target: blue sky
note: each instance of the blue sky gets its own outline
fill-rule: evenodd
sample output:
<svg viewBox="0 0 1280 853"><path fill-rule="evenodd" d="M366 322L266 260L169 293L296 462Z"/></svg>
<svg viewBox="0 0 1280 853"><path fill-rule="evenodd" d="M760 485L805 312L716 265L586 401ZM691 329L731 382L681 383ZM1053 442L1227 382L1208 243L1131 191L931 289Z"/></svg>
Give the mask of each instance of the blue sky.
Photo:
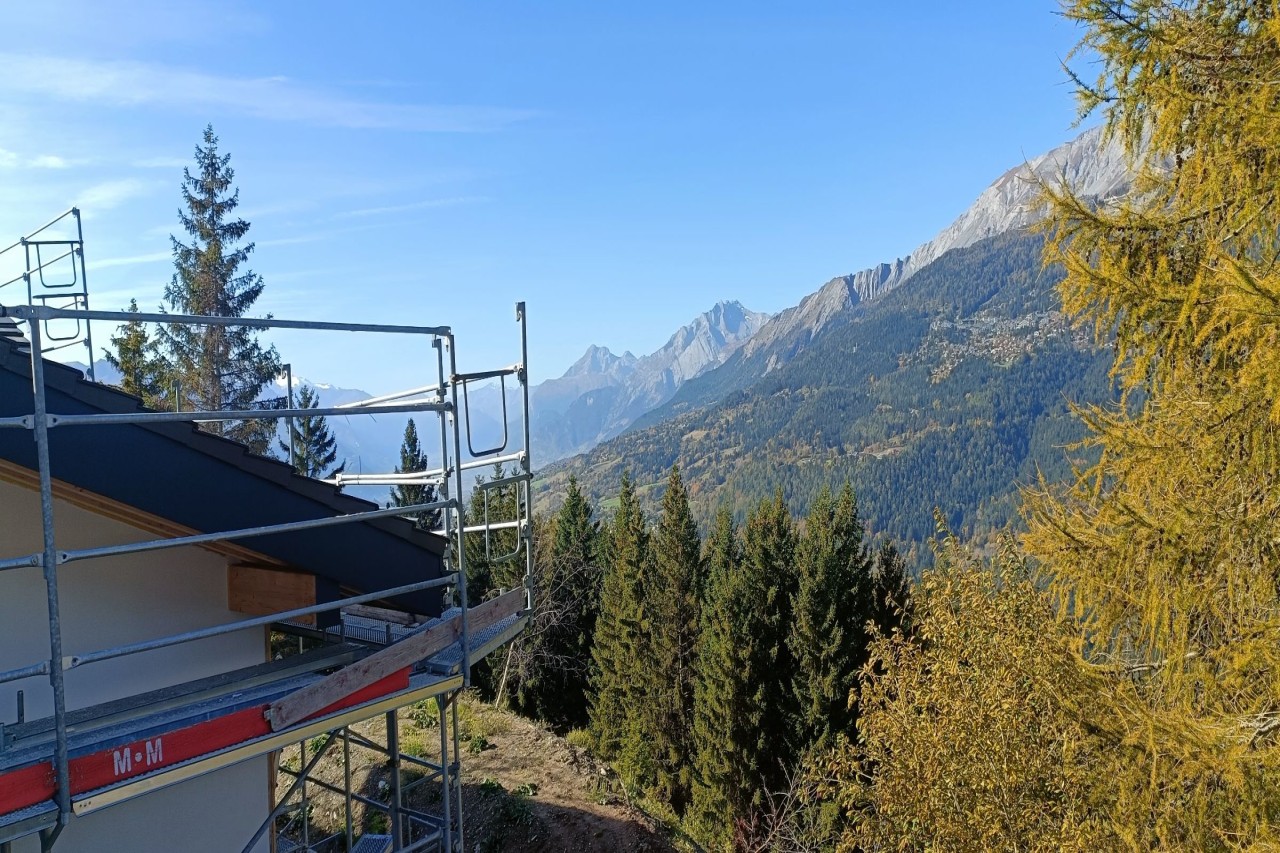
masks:
<svg viewBox="0 0 1280 853"><path fill-rule="evenodd" d="M73 203L83 208L94 307L155 306L172 271L167 235L177 232L180 176L207 121L232 159L266 291L260 307L282 317L453 324L464 370L517 361L512 304L528 300L533 380L559 375L592 342L641 354L659 347L674 329L723 298L766 312L787 308L829 278L905 254L946 225L1003 171L1074 136L1075 102L1058 64L1078 38L1052 2L916 3L903 12L880 3L353 3L44 0L5 6L8 37L0 51L0 244L9 242ZM300 375L376 393L419 383L421 350L399 343L280 333L272 338Z"/></svg>

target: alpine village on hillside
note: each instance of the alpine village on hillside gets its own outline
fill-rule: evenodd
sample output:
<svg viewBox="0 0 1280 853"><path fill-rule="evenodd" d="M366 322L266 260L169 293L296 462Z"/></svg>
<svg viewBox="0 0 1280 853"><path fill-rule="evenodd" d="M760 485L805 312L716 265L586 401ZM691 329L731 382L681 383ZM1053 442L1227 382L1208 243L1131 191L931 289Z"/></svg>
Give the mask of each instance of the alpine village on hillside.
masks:
<svg viewBox="0 0 1280 853"><path fill-rule="evenodd" d="M24 44L0 51L0 419L0 853L103 851L483 851L1211 851L1280 849L1280 5L1256 0L1041 0L901 9L857 4L648 6L250 3L55 0L15 13Z"/></svg>

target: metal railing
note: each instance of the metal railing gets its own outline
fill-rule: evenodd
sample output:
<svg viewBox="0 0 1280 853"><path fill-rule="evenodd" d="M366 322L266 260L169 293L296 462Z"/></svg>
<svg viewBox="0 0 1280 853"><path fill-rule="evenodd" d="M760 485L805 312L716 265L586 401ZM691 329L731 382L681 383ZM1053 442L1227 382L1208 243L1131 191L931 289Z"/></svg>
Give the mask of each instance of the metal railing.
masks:
<svg viewBox="0 0 1280 853"><path fill-rule="evenodd" d="M30 430L35 441L42 538L41 551L0 560L0 570L42 569L45 581L49 634L49 659L0 673L0 684L47 674L53 695L57 824L42 833L42 849L49 850L72 814L64 672L82 666L434 588L452 586L461 612L462 684L470 684L471 638L467 626L468 601L465 535L493 529L518 528L517 554L523 549L526 560L526 604L532 608L529 491L530 480L526 316L524 303L517 304L516 319L520 327L521 364L503 370L469 374L458 373L455 336L449 326L387 325L300 320L239 318L90 310L86 307L56 307L46 304L0 305L0 316L25 321L28 331L33 397L32 414L0 419L0 427ZM49 431L68 427L183 422L201 423L313 416L423 412L439 415L441 467L429 471L358 475L340 474L328 482L336 484L382 485L429 484L438 487L437 499L415 505L371 510L314 519L91 548L59 549L56 543ZM435 384L345 405L325 408L77 414L50 412L45 367L47 322L56 319L72 319L87 326L92 321L134 322L428 336L437 351ZM70 562L304 531L423 511L441 511L446 540L444 576L324 603L65 657L58 590L58 567ZM489 458L463 460L463 434L471 434L469 410L459 411L459 386L466 401L466 384L477 379L512 375L519 380L523 398L523 449L503 455L510 440L504 411L503 443L483 451ZM502 479L524 489L525 501L516 503L519 518L467 525L463 473L493 463L516 462L517 473ZM447 767L441 770L446 785L452 785Z"/></svg>

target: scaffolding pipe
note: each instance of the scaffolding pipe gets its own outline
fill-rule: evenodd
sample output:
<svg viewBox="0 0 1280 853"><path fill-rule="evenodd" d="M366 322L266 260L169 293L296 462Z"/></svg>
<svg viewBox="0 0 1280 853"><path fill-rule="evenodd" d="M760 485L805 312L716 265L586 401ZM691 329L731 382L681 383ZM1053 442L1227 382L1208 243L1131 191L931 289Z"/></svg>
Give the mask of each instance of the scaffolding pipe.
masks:
<svg viewBox="0 0 1280 853"><path fill-rule="evenodd" d="M406 390L368 398L343 404L338 408L347 409L359 409L369 405L392 401L421 394L439 391L439 385L432 385Z"/></svg>
<svg viewBox="0 0 1280 853"><path fill-rule="evenodd" d="M73 415L53 414L48 416L50 427L181 422L197 422L201 423L256 419L272 419L349 414L349 411L333 407L304 408L163 412L147 411L132 413L109 413ZM370 407L368 414L431 411L441 411L439 404L428 402L411 402Z"/></svg>
<svg viewBox="0 0 1280 853"><path fill-rule="evenodd" d="M250 853L265 834L273 825L276 818L289 808L287 801L298 788L302 781L315 767L333 742L335 734L331 731L326 741L309 762L302 765L301 772L289 789L280 799L279 803L271 812L245 847L242 853Z"/></svg>
<svg viewBox="0 0 1280 853"><path fill-rule="evenodd" d="M448 711L444 697L441 695L436 697L439 724L442 785L444 849L450 853L454 851L451 815L451 802L453 795L453 789L448 761L449 757L447 732L448 724Z"/></svg>
<svg viewBox="0 0 1280 853"><path fill-rule="evenodd" d="M391 507L337 516L205 534L195 534L186 536L86 549L62 550L57 555L61 563L196 545L321 528L421 511L427 511L444 508L453 501L433 501L402 507Z"/></svg>
<svg viewBox="0 0 1280 853"><path fill-rule="evenodd" d="M392 771L391 800L389 818L393 842L392 851L401 851L404 843L404 830L402 815L401 767L399 757L399 724L397 710L393 708L386 713L386 721L388 745L387 749Z"/></svg>
<svg viewBox="0 0 1280 853"><path fill-rule="evenodd" d="M446 575L439 578L329 602L211 627L71 657L69 669L87 664L236 632L245 629L264 626L354 605L442 586L455 582L454 575Z"/></svg>
<svg viewBox="0 0 1280 853"><path fill-rule="evenodd" d="M454 758L450 765L452 785L456 789L457 797L456 822L457 826L457 848L465 851L464 830L464 820L462 788L457 758L460 754L459 741L458 714L458 699L461 691L455 691L450 698L452 721L453 753Z"/></svg>
<svg viewBox="0 0 1280 853"><path fill-rule="evenodd" d="M464 492L462 477L463 466L457 463L454 470L456 485L456 525L458 533L455 570L460 580L458 586L459 591L460 623L461 668L465 687L469 687L471 683L470 648L468 625L468 581L465 569L465 549L462 540L465 523L465 512L461 498ZM461 443L461 430L458 417L457 384L450 383L451 406L450 417L453 427L453 444L455 451L460 453ZM456 341L450 333L446 338L449 354L449 372L451 376L457 374Z"/></svg>
<svg viewBox="0 0 1280 853"><path fill-rule="evenodd" d="M25 320L71 318L124 322L135 321L179 325L226 326L268 329L272 328L329 331L367 332L393 334L450 335L450 328L446 326L437 327L338 322L214 316L56 308L44 306L0 306L0 317L9 316Z"/></svg>
<svg viewBox="0 0 1280 853"><path fill-rule="evenodd" d="M516 303L516 315L521 327L521 370L517 377L522 386L524 455L520 461L524 478L528 481L525 486L525 511L524 520L528 523L531 512L531 502L530 485L532 479L530 454L531 450L531 434L528 379L527 308L524 300ZM521 533L526 539L526 575L525 579L526 595L526 609L532 614L534 604L532 575L533 563L532 529L527 525Z"/></svg>
<svg viewBox="0 0 1280 853"><path fill-rule="evenodd" d="M53 693L55 722L55 749L54 766L57 788L58 822L46 836L42 835L42 846L50 847L67 823L71 814L65 684L63 668L61 624L58 591L57 565L48 431L41 330L38 323L30 323L32 375L35 413L35 439L39 472L43 549L43 571L46 587L50 645L48 673Z"/></svg>
<svg viewBox="0 0 1280 853"><path fill-rule="evenodd" d="M42 554L37 553L9 559L0 560L0 571L37 566L42 565Z"/></svg>
<svg viewBox="0 0 1280 853"><path fill-rule="evenodd" d="M521 451L501 456L493 456L480 459L476 459L463 463L459 466L460 470L465 471L510 462L521 462L528 456L524 451Z"/></svg>
<svg viewBox="0 0 1280 853"><path fill-rule="evenodd" d="M8 671L0 674L0 683L5 683L18 680L25 678L48 674L50 670L48 661L42 661L42 662L18 669Z"/></svg>

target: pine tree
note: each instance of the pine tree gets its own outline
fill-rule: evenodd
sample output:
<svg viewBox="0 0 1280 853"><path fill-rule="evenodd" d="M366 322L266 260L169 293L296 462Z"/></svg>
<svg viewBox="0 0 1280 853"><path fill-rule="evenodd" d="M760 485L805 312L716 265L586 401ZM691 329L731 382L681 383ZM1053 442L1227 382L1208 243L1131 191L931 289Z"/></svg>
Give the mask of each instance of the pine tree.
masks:
<svg viewBox="0 0 1280 853"><path fill-rule="evenodd" d="M649 536L628 471L623 473L618 509L611 526L611 543L602 581L600 607L592 650L593 666L589 732L596 751L604 760L617 761L625 782L633 786L643 785L652 772L646 745L640 738L639 704L647 700L640 687L648 681L640 670L647 665L647 644L641 625L643 596L649 559Z"/></svg>
<svg viewBox="0 0 1280 853"><path fill-rule="evenodd" d="M343 470L345 463L333 467L337 459L336 442L329 429L325 418L317 414L291 418L289 441L278 441L278 445L285 458L292 458L295 470L301 475L316 478L330 478ZM311 386L305 385L300 389L296 408L309 409L318 407L318 396Z"/></svg>
<svg viewBox="0 0 1280 853"><path fill-rule="evenodd" d="M240 271L255 247L253 243L240 244L250 228L248 221L230 218L239 203L239 191L231 189L234 176L229 155L218 155L218 140L211 125L204 130L203 145L196 148L196 174L184 168L182 192L185 209L179 213L180 224L192 240L188 245L171 236L176 271L165 292L165 306L174 313L230 317L245 317L264 290L262 277L248 270ZM280 359L274 347L263 348L253 327L186 325L174 323L160 329L157 345L164 362L165 408L188 410L242 410L255 408L261 391L281 372ZM255 452L265 455L276 429L274 420L248 420L236 422L208 422L200 428L243 442Z"/></svg>
<svg viewBox="0 0 1280 853"><path fill-rule="evenodd" d="M411 417L406 426L400 452L400 462L394 469L396 473L414 473L429 470L428 456L421 447L415 423ZM422 483L395 485L390 492L390 506L401 507L433 502L436 498L436 489L434 485ZM439 510L420 510L411 514L419 528L428 530L435 529L439 523Z"/></svg>
<svg viewBox="0 0 1280 853"><path fill-rule="evenodd" d="M144 324L137 320L131 320L117 328L116 334L109 339L113 350L104 350L103 355L107 362L121 374L119 386L125 392L141 398L144 404L151 408L157 408L162 396L162 365L157 361L154 351L154 344ZM128 311L135 314L139 311L136 300L131 299Z"/></svg>
<svg viewBox="0 0 1280 853"><path fill-rule="evenodd" d="M794 606L794 619L788 643L794 666L793 686L798 713L795 724L797 750L829 748L837 734L850 733L853 716L848 699L866 655L865 624L873 618L871 560L863 541L863 530L851 485L847 481L836 501L825 487L811 506L797 551L799 577Z"/></svg>
<svg viewBox="0 0 1280 853"><path fill-rule="evenodd" d="M662 501L661 515L652 541L653 567L644 587L643 613L648 642L647 666L641 669L648 681L644 738L652 749L656 778L656 794L682 815L689 803L694 745L691 738L702 571L698 532L690 512L687 495L677 466L672 469Z"/></svg>

